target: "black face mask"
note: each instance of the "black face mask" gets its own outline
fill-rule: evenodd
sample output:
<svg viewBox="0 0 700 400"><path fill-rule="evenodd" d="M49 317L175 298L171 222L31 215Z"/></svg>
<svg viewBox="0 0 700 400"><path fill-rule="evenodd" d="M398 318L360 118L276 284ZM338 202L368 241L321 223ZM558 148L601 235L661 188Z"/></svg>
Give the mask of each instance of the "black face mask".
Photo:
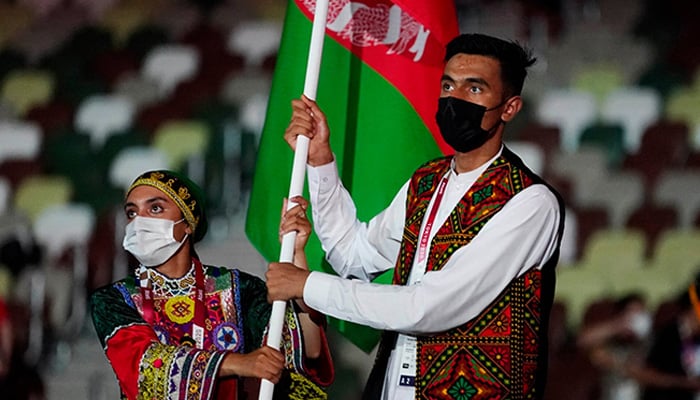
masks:
<svg viewBox="0 0 700 400"><path fill-rule="evenodd" d="M495 129L504 121L500 120L488 131L481 128L482 120L485 112L496 109L503 105L505 101L494 107L489 109L483 106L454 97L440 97L438 104L438 110L436 114L436 120L444 140L455 150L463 153L476 149L485 143L492 135Z"/></svg>

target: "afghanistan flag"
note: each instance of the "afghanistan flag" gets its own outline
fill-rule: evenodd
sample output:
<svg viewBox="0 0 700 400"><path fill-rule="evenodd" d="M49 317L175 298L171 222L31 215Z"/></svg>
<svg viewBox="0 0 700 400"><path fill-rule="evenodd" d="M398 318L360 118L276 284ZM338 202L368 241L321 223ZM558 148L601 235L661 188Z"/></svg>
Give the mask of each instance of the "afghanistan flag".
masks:
<svg viewBox="0 0 700 400"><path fill-rule="evenodd" d="M367 221L387 206L400 187L421 163L451 151L440 136L435 120L445 45L458 34L458 25L453 0L330 0L316 101L327 116L331 132L330 140L344 184L354 198L360 220ZM250 240L267 260L278 260L280 252L278 230L283 198L288 195L293 153L282 137L291 116L291 100L300 97L303 91L312 25L316 0L289 0L263 132L260 143L246 223L246 232ZM333 319L330 323L363 350L370 351L377 342L378 331ZM330 267L324 264L323 251L315 235L306 247L311 269L331 271ZM385 283L390 282L391 275L387 273L377 280Z"/></svg>

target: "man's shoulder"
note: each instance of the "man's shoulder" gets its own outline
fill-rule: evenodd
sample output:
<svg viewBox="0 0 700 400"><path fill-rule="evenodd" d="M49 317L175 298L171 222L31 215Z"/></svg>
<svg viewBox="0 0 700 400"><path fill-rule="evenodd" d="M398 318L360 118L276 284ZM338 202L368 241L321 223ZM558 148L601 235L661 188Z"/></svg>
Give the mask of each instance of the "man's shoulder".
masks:
<svg viewBox="0 0 700 400"><path fill-rule="evenodd" d="M445 168L445 166L449 166L450 162L451 162L452 156L442 156L427 161L422 164L415 170L414 174L419 172L430 171Z"/></svg>

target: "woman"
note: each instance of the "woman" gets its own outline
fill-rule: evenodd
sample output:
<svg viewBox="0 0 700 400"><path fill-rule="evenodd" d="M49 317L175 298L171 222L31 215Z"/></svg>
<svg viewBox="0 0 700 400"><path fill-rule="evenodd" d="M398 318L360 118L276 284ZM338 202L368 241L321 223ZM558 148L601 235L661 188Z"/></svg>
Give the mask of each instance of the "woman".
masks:
<svg viewBox="0 0 700 400"><path fill-rule="evenodd" d="M328 386L333 380L333 369L323 329L323 318L301 302L288 303L280 351L263 345L271 308L267 300L267 291L263 280L239 270L202 265L193 245L204 237L207 227L203 194L200 188L187 178L173 171L147 171L137 178L128 190L124 209L128 222L122 246L140 262L134 275L97 290L92 296L92 315L95 328L118 379L123 398L132 399L235 399L256 389L262 377L275 383L275 398L326 398L321 386ZM305 216L305 210L299 205L285 213L280 232L299 231L295 245L295 265L307 266L303 250L311 226Z"/></svg>

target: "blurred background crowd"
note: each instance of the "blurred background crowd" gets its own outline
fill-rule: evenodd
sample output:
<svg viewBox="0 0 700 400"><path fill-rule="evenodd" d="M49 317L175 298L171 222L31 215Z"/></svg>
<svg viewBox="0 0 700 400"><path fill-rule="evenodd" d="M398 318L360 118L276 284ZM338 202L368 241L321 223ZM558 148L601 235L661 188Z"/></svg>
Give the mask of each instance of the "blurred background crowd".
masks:
<svg viewBox="0 0 700 400"><path fill-rule="evenodd" d="M121 247L123 190L145 167L160 166L184 171L206 189L212 227L199 253L209 264L234 265L262 276L266 264L242 233L247 204L286 5L285 0L0 0L0 393L6 399L112 398L119 392L86 315L87 293L126 274L128 259ZM652 318L647 329L638 321L635 330L642 339L652 337L659 326L681 312L675 299L688 288L700 265L700 47L700 3L677 0L455 0L462 33L474 31L517 40L532 48L539 60L525 83L525 111L506 129L506 143L560 191L567 204L567 219L551 333L550 399L600 399L610 383L605 353L590 351L609 337L588 333L602 322L635 320L621 316L632 296ZM339 378L331 388L331 399L356 399L373 359L330 331ZM637 398L633 387L619 398Z"/></svg>

